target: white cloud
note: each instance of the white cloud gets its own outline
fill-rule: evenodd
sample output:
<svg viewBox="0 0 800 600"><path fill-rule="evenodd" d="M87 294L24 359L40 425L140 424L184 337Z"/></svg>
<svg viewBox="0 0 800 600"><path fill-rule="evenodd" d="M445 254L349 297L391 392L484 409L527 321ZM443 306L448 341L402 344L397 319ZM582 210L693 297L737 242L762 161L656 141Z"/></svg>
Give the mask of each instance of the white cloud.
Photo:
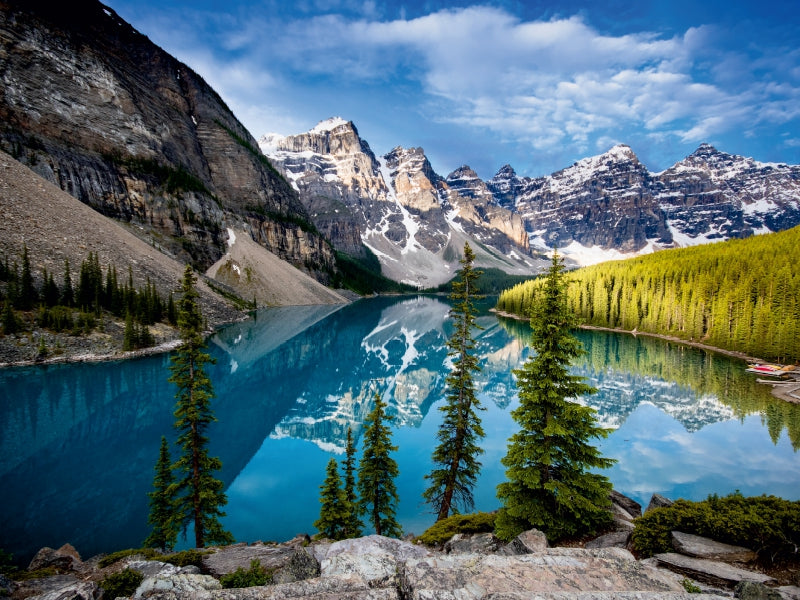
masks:
<svg viewBox="0 0 800 600"><path fill-rule="evenodd" d="M282 111L287 122L294 103L281 100L281 92L309 85L349 93L372 86L395 85L417 95L425 118L491 131L497 137L543 150L566 146L594 150L601 140L625 138L628 131L641 131L651 139L699 142L730 132L751 131L760 124L783 124L800 118L800 50L777 54L747 50L728 51L718 44L718 32L710 27L691 27L682 34L666 37L650 31L614 36L601 33L578 16L542 21L524 21L502 9L482 6L443 10L412 19L379 20L380 6L373 1L308 1L308 10L361 10L362 18L349 18L342 12L278 21L271 13L199 14L177 27L173 18L163 30L179 57L196 67L236 110L254 120ZM223 49L224 55L214 54L209 46ZM259 102L276 110L258 110ZM264 124L263 131L276 129Z"/></svg>

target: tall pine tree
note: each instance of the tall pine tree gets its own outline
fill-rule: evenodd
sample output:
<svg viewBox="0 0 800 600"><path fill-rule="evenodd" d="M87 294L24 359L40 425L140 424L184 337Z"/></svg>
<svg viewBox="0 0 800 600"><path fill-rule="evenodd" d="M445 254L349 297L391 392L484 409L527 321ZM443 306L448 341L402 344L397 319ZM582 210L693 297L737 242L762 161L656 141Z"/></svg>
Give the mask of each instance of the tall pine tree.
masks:
<svg viewBox="0 0 800 600"><path fill-rule="evenodd" d="M445 414L437 435L439 443L433 453L434 470L424 478L431 480L430 486L424 491L423 496L437 514L437 521L447 518L451 512L458 512L459 508L469 512L474 506L472 491L481 465L476 456L483 453L477 441L485 435L477 411L483 409L475 393L473 373L480 370L477 359L474 355L475 343L472 332L478 327L475 322L476 309L473 301L480 298L476 284L481 272L473 269L474 254L467 242L464 247L464 256L460 263L459 279L453 282L453 291L450 297L455 302L449 314L455 320L455 330L448 341L449 355L453 361L453 367L446 379L448 388L446 402L440 409Z"/></svg>
<svg viewBox="0 0 800 600"><path fill-rule="evenodd" d="M521 370L515 370L520 405L511 414L521 429L509 439L508 450L502 462L506 467L507 481L499 484L497 494L502 504L496 520L497 537L508 540L527 529L536 528L544 532L551 542L567 537L596 531L611 522L609 494L612 486L605 476L590 472L589 469L608 468L614 461L603 457L588 440L607 436L609 431L596 425L594 410L569 400L596 391L579 377L569 373L570 362L584 351L570 330L575 326L575 318L567 305L564 266L555 252L542 292L533 308L531 316L533 354Z"/></svg>
<svg viewBox="0 0 800 600"><path fill-rule="evenodd" d="M196 278L191 267L187 264L181 284L181 298L178 304L178 325L182 341L172 359L170 382L177 386L175 418L175 427L180 433L177 441L182 453L172 468L180 474L176 486L176 517L183 525L193 522L196 548L202 548L207 544L233 543L233 536L222 528L219 518L226 515L220 509L227 501L222 482L213 475L223 467L219 458L208 456L206 429L215 419L209 402L214 395L212 384L205 371L205 365L214 361L205 351L206 345L202 334L205 324L198 302L198 293L195 288Z"/></svg>
<svg viewBox="0 0 800 600"><path fill-rule="evenodd" d="M363 524L358 516L358 507L356 489L355 466L355 447L352 434L352 430L349 426L346 438L345 457L343 461L344 477L344 485L345 499L347 503L347 514L344 529L344 537L349 538L359 537L361 535Z"/></svg>
<svg viewBox="0 0 800 600"><path fill-rule="evenodd" d="M174 516L175 511L174 498L175 488L170 455L166 437L162 436L159 457L155 467L155 473L152 492L148 493L149 499L150 511L147 522L154 527L144 542L145 547L159 548L165 550L170 550L174 547L177 540L178 528Z"/></svg>
<svg viewBox="0 0 800 600"><path fill-rule="evenodd" d="M392 419L385 414L386 405L379 396L376 392L374 407L365 420L362 457L359 463L358 476L359 512L367 516L377 535L392 537L399 537L403 532L395 517L396 505L398 498L394 479L399 473L396 461L390 456L390 452L396 451L398 447L391 445L391 431L386 422Z"/></svg>
<svg viewBox="0 0 800 600"><path fill-rule="evenodd" d="M347 514L348 510L346 497L338 471L338 464L335 458L330 458L326 468L326 477L324 483L320 487L321 491L320 500L321 505L320 518L312 524L324 537L334 540L339 540L345 538L345 525L347 521Z"/></svg>

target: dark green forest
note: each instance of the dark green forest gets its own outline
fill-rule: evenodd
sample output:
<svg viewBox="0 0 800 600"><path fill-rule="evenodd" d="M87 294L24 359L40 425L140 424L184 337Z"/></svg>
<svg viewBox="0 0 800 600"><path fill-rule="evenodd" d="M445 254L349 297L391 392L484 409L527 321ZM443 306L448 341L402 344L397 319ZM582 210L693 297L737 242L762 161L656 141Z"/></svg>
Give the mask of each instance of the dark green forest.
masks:
<svg viewBox="0 0 800 600"><path fill-rule="evenodd" d="M568 293L570 307L579 317L582 324L667 335L784 363L800 361L800 226L787 231L708 245L662 251L628 260L603 263L571 272ZM500 311L526 317L543 283L539 278L515 286L501 293L497 306Z"/></svg>

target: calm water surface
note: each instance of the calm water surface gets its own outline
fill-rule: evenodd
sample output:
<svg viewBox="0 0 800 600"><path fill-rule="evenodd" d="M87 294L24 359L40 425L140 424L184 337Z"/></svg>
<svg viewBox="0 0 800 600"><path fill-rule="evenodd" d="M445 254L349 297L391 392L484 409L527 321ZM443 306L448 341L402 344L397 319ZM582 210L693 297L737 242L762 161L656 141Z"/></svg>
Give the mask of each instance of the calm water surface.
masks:
<svg viewBox="0 0 800 600"><path fill-rule="evenodd" d="M212 454L221 457L228 500L224 524L239 541L285 540L300 532L312 532L319 510L319 488L329 456L341 456L346 430L352 426L360 443L361 425L376 391L388 401L395 425L393 440L400 469L398 518L406 532L421 533L435 518L420 501L437 429L447 367L445 343L450 331L448 304L437 298L368 299L345 307L297 307L262 310L256 320L227 327L210 340L210 351L218 362L209 370L217 395L214 407L218 421L210 430ZM0 370L0 545L24 563L38 548L71 542L83 556L138 546L147 535L147 500L162 434L173 440L174 387L167 383L167 355L129 361ZM600 444L605 455L619 460L607 474L618 490L645 504L653 493L699 500L713 493L773 494L800 500L800 406L776 401L737 360L651 338L583 331L579 335L588 353L574 371L587 377L600 392L585 401L598 410L601 423L615 431ZM484 329L477 334L482 370L477 377L485 430L483 467L475 493L477 510L496 509L495 487L505 476L500 460L516 427L508 412L517 404L512 371L525 361L528 324L498 319L489 313L478 320Z"/></svg>

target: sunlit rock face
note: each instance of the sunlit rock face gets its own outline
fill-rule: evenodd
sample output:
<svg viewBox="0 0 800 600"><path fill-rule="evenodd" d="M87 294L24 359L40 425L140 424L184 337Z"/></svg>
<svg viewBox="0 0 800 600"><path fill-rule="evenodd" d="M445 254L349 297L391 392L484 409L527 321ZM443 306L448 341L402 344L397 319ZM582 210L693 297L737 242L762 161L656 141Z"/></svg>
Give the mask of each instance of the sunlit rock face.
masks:
<svg viewBox="0 0 800 600"><path fill-rule="evenodd" d="M523 218L534 247L547 248L557 247L579 263L586 264L674 247L680 247L787 229L800 223L800 166L760 163L752 159L723 153L704 143L693 154L661 173L650 173L627 145L617 145L604 154L584 159L565 169L544 177L519 177L510 165L505 166L486 184L499 204L512 209Z"/></svg>
<svg viewBox="0 0 800 600"><path fill-rule="evenodd" d="M542 264L530 256L527 236L521 218L497 203L485 187L480 197L467 187L457 189L434 171L422 149L397 147L381 157L376 157L353 123L338 117L321 122L309 132L288 136L268 133L259 140L260 148L280 170L298 192L316 227L326 235L337 249L362 258L370 252L378 258L385 276L419 287L434 286L453 278L465 242L469 242L477 254L476 265L497 267L507 272L530 274L537 273Z"/></svg>
<svg viewBox="0 0 800 600"><path fill-rule="evenodd" d="M236 224L275 254L320 276L334 266L333 252L321 237L298 226L309 218L295 191L259 154L256 142L212 88L190 68L159 48L100 2L83 0L61 8L45 1L11 2L0 5L0 64L2 72L0 147L47 179L105 215L130 223L154 245L205 270L224 253L226 225Z"/></svg>

